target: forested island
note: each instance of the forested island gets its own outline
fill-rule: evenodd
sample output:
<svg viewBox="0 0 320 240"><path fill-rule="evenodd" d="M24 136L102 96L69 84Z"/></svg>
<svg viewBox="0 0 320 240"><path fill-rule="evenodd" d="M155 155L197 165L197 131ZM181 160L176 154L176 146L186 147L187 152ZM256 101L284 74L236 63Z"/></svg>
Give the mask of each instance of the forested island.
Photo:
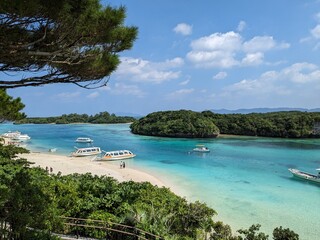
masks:
<svg viewBox="0 0 320 240"><path fill-rule="evenodd" d="M201 113L195 112L188 110L181 110L179 111L170 111L158 112L152 113L132 123L130 127L132 132L136 134L147 135L151 136L174 137L201 138L217 137L219 133L219 130L212 120L211 117Z"/></svg>
<svg viewBox="0 0 320 240"><path fill-rule="evenodd" d="M65 114L61 116L53 117L43 117L29 118L25 118L21 120L14 122L17 124L24 124L28 123L39 124L61 124L82 123L100 124L115 123L128 123L132 122L136 120L134 117L124 116L117 116L114 114L110 114L107 112L101 112L99 113L94 115L80 114L72 113L74 114Z"/></svg>
<svg viewBox="0 0 320 240"><path fill-rule="evenodd" d="M164 111L152 113L134 122L130 126L132 133L136 134L153 136L174 137L187 137L191 138L208 137L215 137L219 134L226 134L250 136L289 138L303 138L320 137L320 112L303 112L297 111L262 113L240 114L217 114L210 111L196 112L188 110L180 110L178 111Z"/></svg>

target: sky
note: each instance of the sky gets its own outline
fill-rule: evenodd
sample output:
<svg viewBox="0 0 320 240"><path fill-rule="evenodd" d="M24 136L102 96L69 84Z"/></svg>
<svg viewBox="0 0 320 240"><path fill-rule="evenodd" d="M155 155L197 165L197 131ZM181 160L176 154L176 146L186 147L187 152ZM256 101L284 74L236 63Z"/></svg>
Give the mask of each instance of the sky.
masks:
<svg viewBox="0 0 320 240"><path fill-rule="evenodd" d="M91 115L106 111L110 113L120 114L125 113L144 115L157 111L186 109L196 111L217 109L264 108L290 107L311 109L320 107L320 0L271 0L267 1L245 0L151 0L115 0L107 1L103 0L101 5L126 6L127 14L125 25L139 27L139 33L132 49L120 54L121 63L111 76L108 85L102 88L89 90L70 84L56 84L39 87L26 87L8 90L9 95L21 98L25 106L24 112L30 117L55 116L72 113L87 114Z"/></svg>

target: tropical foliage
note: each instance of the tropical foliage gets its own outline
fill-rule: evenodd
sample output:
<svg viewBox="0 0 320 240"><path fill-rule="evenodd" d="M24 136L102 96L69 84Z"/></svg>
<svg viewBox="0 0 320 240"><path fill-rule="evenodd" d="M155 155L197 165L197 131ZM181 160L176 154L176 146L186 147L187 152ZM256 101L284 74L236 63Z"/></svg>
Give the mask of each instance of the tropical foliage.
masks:
<svg viewBox="0 0 320 240"><path fill-rule="evenodd" d="M100 112L99 114L91 115L90 116L86 114L65 114L61 116L55 117L46 117L30 118L26 118L22 120L14 122L20 124L30 123L39 124L45 124L54 123L59 124L80 123L90 123L94 124L113 123L127 123L135 121L136 119L132 117L126 116L117 116L114 114L110 114L107 112Z"/></svg>
<svg viewBox="0 0 320 240"><path fill-rule="evenodd" d="M39 0L0 0L0 72L7 73L1 75L0 88L14 88L28 86L36 86L55 83L72 83L85 88L99 87L107 84L110 74L116 69L120 62L118 54L131 48L137 36L138 31L136 27L129 27L124 25L127 10L123 6L116 8L110 6L102 7L98 0L57 0L53 1ZM15 77L9 77L14 73ZM21 76L20 80L15 76Z"/></svg>
<svg viewBox="0 0 320 240"><path fill-rule="evenodd" d="M154 186L147 182L139 183L129 181L120 183L109 176L94 176L90 173L84 174L75 174L63 176L59 174L50 174L46 171L38 167L30 167L31 163L16 156L20 153L28 153L25 149L13 146L4 146L0 144L0 239L56 239L57 237L51 236L49 232L60 232L98 238L105 237L106 232L101 230L92 228L68 227L63 226L64 217L100 220L106 225L117 223L128 225L168 239L187 239L243 240L247 239L258 240L268 239L267 235L258 232L261 225L253 225L247 230L238 230L239 236L234 236L229 226L222 223L213 221L216 212L204 203L198 202L189 202L184 198L177 196L167 188ZM280 227L275 229L273 235L275 240L296 240L300 237L291 230ZM136 237L126 236L118 232L108 233L109 239L136 239ZM121 224L119 230L123 229Z"/></svg>
<svg viewBox="0 0 320 240"><path fill-rule="evenodd" d="M130 127L132 132L136 134L155 136L170 137L178 137L199 138L201 137L206 138L211 137L215 137L219 134L219 130L210 118L200 113L184 110L178 111L168 111L158 112L152 113L132 123Z"/></svg>
<svg viewBox="0 0 320 240"><path fill-rule="evenodd" d="M13 99L11 96L7 95L6 90L2 89L0 89L0 123L4 122L5 121L12 121L22 119L27 116L25 114L20 112L24 107L24 104L22 103L20 98Z"/></svg>
<svg viewBox="0 0 320 240"><path fill-rule="evenodd" d="M320 112L300 112L296 111L292 112L255 113L249 114L216 114L210 111L205 111L200 113L191 111L181 110L179 111L168 111L152 113L134 122L131 126L131 131L136 134L155 136L178 137L216 137L218 133L225 134L271 137L292 138L320 137L320 129L315 127L320 125Z"/></svg>
<svg viewBox="0 0 320 240"><path fill-rule="evenodd" d="M288 138L320 137L320 132L316 131L315 127L316 123L320 124L320 112L301 112L297 111L285 112L260 113L244 114L215 114L209 111L201 113L211 118L212 120L217 126L222 134L229 134L253 136L275 137Z"/></svg>

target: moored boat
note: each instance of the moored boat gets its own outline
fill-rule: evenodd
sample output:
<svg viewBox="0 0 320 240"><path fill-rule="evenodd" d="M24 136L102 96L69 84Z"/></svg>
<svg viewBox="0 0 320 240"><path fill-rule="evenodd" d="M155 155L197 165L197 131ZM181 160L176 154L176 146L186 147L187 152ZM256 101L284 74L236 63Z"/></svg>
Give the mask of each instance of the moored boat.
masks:
<svg viewBox="0 0 320 240"><path fill-rule="evenodd" d="M195 146L197 147L192 150L195 152L210 152L210 150L206 147L204 146L206 145L201 145L199 144Z"/></svg>
<svg viewBox="0 0 320 240"><path fill-rule="evenodd" d="M131 152L132 151L126 150L117 150L115 151L108 151L103 153L105 154L101 157L94 159L95 160L103 160L107 161L116 160L120 160L132 158L136 156L136 155Z"/></svg>
<svg viewBox="0 0 320 240"><path fill-rule="evenodd" d="M18 135L17 135L12 138L13 140L22 141L26 141L31 139L31 137L26 134L20 134Z"/></svg>
<svg viewBox="0 0 320 240"><path fill-rule="evenodd" d="M318 175L305 172L301 171L297 169L295 169L289 168L291 169L287 169L293 174L294 177L305 180L320 184L320 168L315 170L319 171L318 172Z"/></svg>
<svg viewBox="0 0 320 240"><path fill-rule="evenodd" d="M26 141L32 138L26 134L21 134L21 132L17 131L12 132L10 131L7 132L1 135L1 137L7 138L17 141Z"/></svg>
<svg viewBox="0 0 320 240"><path fill-rule="evenodd" d="M80 143L92 143L93 141L94 140L88 137L78 137L75 142Z"/></svg>
<svg viewBox="0 0 320 240"><path fill-rule="evenodd" d="M76 148L76 150L75 151L71 153L71 156L75 157L79 157L90 156L97 155L101 153L101 151L100 147L89 147L87 148Z"/></svg>

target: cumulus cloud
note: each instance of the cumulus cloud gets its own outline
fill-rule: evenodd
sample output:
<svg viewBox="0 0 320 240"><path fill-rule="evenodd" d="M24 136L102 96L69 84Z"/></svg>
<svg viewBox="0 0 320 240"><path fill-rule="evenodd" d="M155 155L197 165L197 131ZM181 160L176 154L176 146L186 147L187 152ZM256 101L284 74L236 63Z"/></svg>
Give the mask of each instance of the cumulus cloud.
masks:
<svg viewBox="0 0 320 240"><path fill-rule="evenodd" d="M317 90L320 86L320 70L318 66L308 63L305 62L301 63L297 63L290 66L279 71L269 71L262 74L259 78L255 79L244 79L234 84L227 86L224 90L222 94L224 96L238 96L247 97L254 96L258 98L264 97L268 98L278 96L286 96L292 99L304 92L307 96L308 92L311 94L313 93L316 94Z"/></svg>
<svg viewBox="0 0 320 240"><path fill-rule="evenodd" d="M255 53L248 53L242 60L242 64L245 66L259 65L263 62L264 54L261 52L257 52Z"/></svg>
<svg viewBox="0 0 320 240"><path fill-rule="evenodd" d="M311 32L312 37L316 39L320 39L320 24L316 25L313 29L311 29L310 33Z"/></svg>
<svg viewBox="0 0 320 240"><path fill-rule="evenodd" d="M246 27L246 22L244 21L240 21L237 28L237 31L242 32Z"/></svg>
<svg viewBox="0 0 320 240"><path fill-rule="evenodd" d="M151 62L146 60L127 57L128 58L121 58L121 63L120 65L115 73L118 77L120 77L137 82L144 82L155 83L159 84L163 82L172 80L180 77L180 71L176 71L170 70L181 66L185 63L182 58L176 58L164 61L165 62Z"/></svg>
<svg viewBox="0 0 320 240"><path fill-rule="evenodd" d="M111 94L118 95L132 95L138 97L143 97L146 95L138 86L134 85L130 85L122 83L116 83L112 86L108 86L110 87L103 90L109 91Z"/></svg>
<svg viewBox="0 0 320 240"><path fill-rule="evenodd" d="M220 72L213 76L213 79L218 80L219 80L223 79L227 77L227 73L222 71L223 72Z"/></svg>
<svg viewBox="0 0 320 240"><path fill-rule="evenodd" d="M185 23L180 23L172 30L175 32L179 34L185 35L185 36L193 34L192 33L192 26Z"/></svg>
<svg viewBox="0 0 320 240"><path fill-rule="evenodd" d="M320 46L320 41L319 43L320 37L320 13L317 13L315 16L315 20L317 21L316 25L308 32L310 32L309 36L305 37L301 39L300 40L301 43L309 42L310 43L315 42L315 45L314 50L318 50Z"/></svg>
<svg viewBox="0 0 320 240"><path fill-rule="evenodd" d="M272 36L256 36L247 41L243 40L242 36L238 33L232 31L225 33L216 33L194 40L191 44L191 51L187 53L187 58L190 62L194 63L196 67L203 67L208 68L213 67L226 68L230 68L234 66L245 66L262 64L263 62L265 52L275 49L281 49L291 46L287 43L279 43L274 40Z"/></svg>

